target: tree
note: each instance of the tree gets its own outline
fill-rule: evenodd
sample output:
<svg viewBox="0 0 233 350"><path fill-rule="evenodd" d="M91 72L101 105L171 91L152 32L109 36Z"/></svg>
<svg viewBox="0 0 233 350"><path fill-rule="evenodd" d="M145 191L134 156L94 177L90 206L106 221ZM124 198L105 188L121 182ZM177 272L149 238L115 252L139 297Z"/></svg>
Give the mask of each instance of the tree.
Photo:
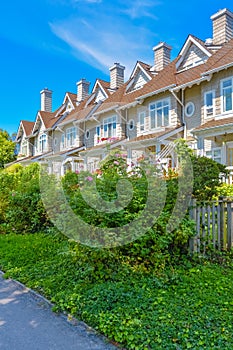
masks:
<svg viewBox="0 0 233 350"><path fill-rule="evenodd" d="M0 129L0 168L4 168L4 165L11 162L15 160L16 157L15 152L15 144L11 139L7 131Z"/></svg>

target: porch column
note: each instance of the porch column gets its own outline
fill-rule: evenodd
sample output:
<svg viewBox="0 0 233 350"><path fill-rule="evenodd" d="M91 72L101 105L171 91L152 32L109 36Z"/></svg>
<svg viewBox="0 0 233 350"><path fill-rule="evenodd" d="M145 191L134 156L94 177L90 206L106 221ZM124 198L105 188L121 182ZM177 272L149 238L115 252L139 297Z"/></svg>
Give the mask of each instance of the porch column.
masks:
<svg viewBox="0 0 233 350"><path fill-rule="evenodd" d="M221 163L226 165L227 163L227 149L226 142L223 142L222 147L222 156Z"/></svg>
<svg viewBox="0 0 233 350"><path fill-rule="evenodd" d="M129 169L131 169L132 157L132 149L131 148L127 148L127 164L129 165Z"/></svg>

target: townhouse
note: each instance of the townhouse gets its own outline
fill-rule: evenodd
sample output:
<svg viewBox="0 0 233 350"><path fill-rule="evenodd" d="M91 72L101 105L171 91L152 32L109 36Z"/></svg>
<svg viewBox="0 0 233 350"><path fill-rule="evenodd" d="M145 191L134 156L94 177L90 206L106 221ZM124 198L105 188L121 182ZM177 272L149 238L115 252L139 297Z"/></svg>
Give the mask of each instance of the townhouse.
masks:
<svg viewBox="0 0 233 350"><path fill-rule="evenodd" d="M222 9L212 16L213 37L204 41L190 34L185 41L177 57L171 62L171 47L163 41L154 47L154 60L152 65L137 61L128 80L125 83L124 74L125 67L116 62L110 69L110 82L97 79L89 94L90 83L83 79L77 82L77 93L66 93L62 105L52 113L52 91L45 89L41 91L41 109L38 113L34 122L21 121L16 138L19 150L17 162L28 164L33 161L47 162L51 173L62 175L68 170L77 171L84 169L95 170L111 149L120 149L127 159L128 164L136 164L145 154L149 154L152 162L158 162L166 169L177 164L173 152L173 141L181 137L187 140L188 144L199 155L204 155L228 166L233 166L233 13L227 9Z"/></svg>

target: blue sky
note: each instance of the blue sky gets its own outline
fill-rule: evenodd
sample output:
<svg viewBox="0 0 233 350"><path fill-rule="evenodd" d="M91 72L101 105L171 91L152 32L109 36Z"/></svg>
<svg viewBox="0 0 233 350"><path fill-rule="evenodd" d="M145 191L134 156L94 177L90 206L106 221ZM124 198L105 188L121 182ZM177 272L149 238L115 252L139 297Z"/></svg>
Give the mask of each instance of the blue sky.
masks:
<svg viewBox="0 0 233 350"><path fill-rule="evenodd" d="M43 88L47 87L53 91L53 111L61 105L66 92L76 92L76 82L83 78L91 82L91 89L97 77L109 81L109 68L116 61L126 66L126 78L130 73L138 59L150 64L154 63L152 48L162 40L172 46L172 59L178 54L188 34L193 34L203 40L212 36L212 24L209 16L226 7L233 11L233 5L232 0L218 0L212 1L196 0L195 2L180 0L173 1L169 0L114 0L42 0L36 1L22 0L0 1L0 43L1 47L0 62L0 75L1 79L0 90L0 128L4 129L11 133L17 130L20 119L34 121L37 112L40 108L40 92Z"/></svg>

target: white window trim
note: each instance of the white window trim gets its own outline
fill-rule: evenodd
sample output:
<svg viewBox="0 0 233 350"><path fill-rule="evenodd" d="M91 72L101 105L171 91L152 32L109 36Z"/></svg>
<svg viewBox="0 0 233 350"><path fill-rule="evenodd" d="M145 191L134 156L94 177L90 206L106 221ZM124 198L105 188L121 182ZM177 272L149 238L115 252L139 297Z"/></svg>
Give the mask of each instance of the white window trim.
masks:
<svg viewBox="0 0 233 350"><path fill-rule="evenodd" d="M76 127L69 127L71 128L67 128L66 131L66 146L67 148L72 147L74 146L76 142L77 132ZM68 134L73 134L74 132L74 136L71 141L72 141L70 144L70 140L68 138Z"/></svg>
<svg viewBox="0 0 233 350"><path fill-rule="evenodd" d="M85 139L88 140L90 139L90 130L88 129L86 129L85 134Z"/></svg>
<svg viewBox="0 0 233 350"><path fill-rule="evenodd" d="M209 151L205 152L206 154L206 157L211 158L213 160L217 159L215 158L220 158L220 165L222 162L223 156L222 152L222 148L220 147L215 147L213 148ZM214 157L214 151L217 151L215 150L220 151L220 157ZM207 154L209 152L211 152L211 154L209 157Z"/></svg>
<svg viewBox="0 0 233 350"><path fill-rule="evenodd" d="M130 131L134 130L135 126L135 122L134 119L130 119L128 122L128 130ZM131 126L132 124L132 128Z"/></svg>
<svg viewBox="0 0 233 350"><path fill-rule="evenodd" d="M149 106L149 122L150 128L151 130L160 129L170 125L171 119L170 121L171 117L171 99L169 98L165 98L163 99L157 100L150 103ZM169 108L168 115L168 125L159 126L155 125L155 127L152 127L151 124L151 113L150 115L151 109L150 110L151 105L156 104L158 104L159 102L163 102L166 101L168 102L168 110ZM155 124L157 124L156 122Z"/></svg>
<svg viewBox="0 0 233 350"><path fill-rule="evenodd" d="M233 110L233 77L231 76L232 77L225 78L220 81L220 85L221 101L221 114L228 114L232 112ZM223 89L223 82L230 80L231 80L232 92L232 109L228 111L224 111L224 106Z"/></svg>
<svg viewBox="0 0 233 350"><path fill-rule="evenodd" d="M138 117L139 133L144 133L146 129L146 127L145 129L146 125L145 120L147 115L146 111L142 111L138 113ZM143 115L144 122L145 123L141 124L141 117ZM141 131L141 126L143 126L143 128Z"/></svg>
<svg viewBox="0 0 233 350"><path fill-rule="evenodd" d="M106 125L110 124L110 120L112 120L111 124L112 123L113 125L114 121L113 120L115 119L116 126L115 130L115 134L117 134L117 116L115 115L111 115L113 116L103 119L103 130L102 137L105 138L112 137L116 137L116 135L109 136L105 135L105 125Z"/></svg>
<svg viewBox="0 0 233 350"><path fill-rule="evenodd" d="M185 116L189 118L193 116L195 112L195 104L191 101L190 101L186 103L185 106ZM193 109L191 113L188 113L188 107L191 106L193 107Z"/></svg>
<svg viewBox="0 0 233 350"><path fill-rule="evenodd" d="M46 151L47 149L48 144L47 146L48 139L47 135L45 133L41 134L38 138L39 148L39 153L42 153ZM41 146L44 145L44 147Z"/></svg>
<svg viewBox="0 0 233 350"><path fill-rule="evenodd" d="M215 90L208 90L210 91L206 91L204 94L204 118L207 119L211 118L215 116ZM210 115L207 114L207 110L206 99L207 94L209 94L212 93L213 95L213 113Z"/></svg>

